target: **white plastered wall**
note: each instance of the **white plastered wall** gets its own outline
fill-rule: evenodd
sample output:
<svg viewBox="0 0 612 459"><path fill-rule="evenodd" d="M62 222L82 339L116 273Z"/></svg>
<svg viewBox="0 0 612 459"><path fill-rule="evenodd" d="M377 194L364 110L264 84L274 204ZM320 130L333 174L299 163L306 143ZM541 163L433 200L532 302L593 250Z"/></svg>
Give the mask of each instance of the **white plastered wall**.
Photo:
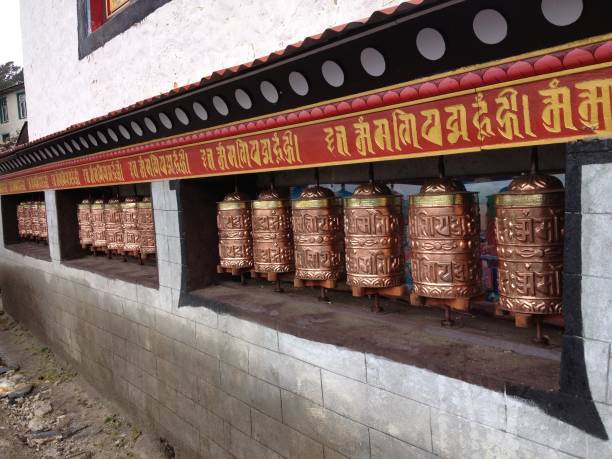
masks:
<svg viewBox="0 0 612 459"><path fill-rule="evenodd" d="M399 3L392 0L172 0L83 59L78 59L77 9L75 0L21 0L21 17L25 78L28 95L29 135L32 140L169 90L175 85L181 86L198 80L214 71L250 61L285 47L308 36L317 34L329 27L366 17L376 10Z"/></svg>

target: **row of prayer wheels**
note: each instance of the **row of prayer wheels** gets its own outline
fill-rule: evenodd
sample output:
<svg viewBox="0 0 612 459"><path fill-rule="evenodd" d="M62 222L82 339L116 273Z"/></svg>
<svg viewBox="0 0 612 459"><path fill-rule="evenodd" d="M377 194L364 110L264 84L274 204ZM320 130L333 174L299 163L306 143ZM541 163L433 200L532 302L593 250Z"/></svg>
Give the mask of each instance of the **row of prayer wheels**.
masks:
<svg viewBox="0 0 612 459"><path fill-rule="evenodd" d="M28 201L26 202L22 202L17 205L17 212L18 234L19 238L24 239L29 239L39 241L47 241L48 237L48 230L46 210L46 206L44 201Z"/></svg>
<svg viewBox="0 0 612 459"><path fill-rule="evenodd" d="M123 256L125 261L127 256L133 256L139 258L142 263L147 257L156 253L155 233L152 203L150 198L146 197L140 200L135 197L128 197L122 201L116 197L108 200L98 199L93 201L86 199L79 203L78 208L79 240L83 249L89 248L94 254L101 252L109 256L113 254Z"/></svg>
<svg viewBox="0 0 612 459"><path fill-rule="evenodd" d="M403 296L404 280L403 234L401 196L394 193L385 185L371 181L356 188L353 195L342 200L336 197L331 190L320 186L307 187L296 200L283 199L276 190L265 190L252 202L245 194L237 192L228 195L218 204L217 217L220 261L218 271L236 275L248 271L277 282L279 273L294 273L294 285L335 288L338 280L345 277L355 296L384 294ZM532 172L514 179L506 192L497 195L496 233L499 255L500 307L515 314L518 326L525 317L561 314L564 189L557 178ZM454 179L442 177L426 181L418 194L409 196L409 233L412 273L414 284L411 302L444 306L449 320L448 309L466 310L470 300L480 295L482 288L482 263L480 257L480 219L477 193L467 191L462 183Z"/></svg>

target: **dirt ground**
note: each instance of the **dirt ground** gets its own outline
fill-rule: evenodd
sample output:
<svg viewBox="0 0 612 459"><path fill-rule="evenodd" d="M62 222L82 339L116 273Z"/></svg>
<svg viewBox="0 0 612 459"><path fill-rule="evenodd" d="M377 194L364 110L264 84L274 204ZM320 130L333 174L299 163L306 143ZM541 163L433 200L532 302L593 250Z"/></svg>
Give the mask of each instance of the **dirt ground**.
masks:
<svg viewBox="0 0 612 459"><path fill-rule="evenodd" d="M165 459L174 457L174 451L163 440L141 431L138 426L132 424L110 403L102 398L73 370L56 359L52 352L6 314L0 310L0 458L14 459L29 458L45 459L50 458L122 458Z"/></svg>

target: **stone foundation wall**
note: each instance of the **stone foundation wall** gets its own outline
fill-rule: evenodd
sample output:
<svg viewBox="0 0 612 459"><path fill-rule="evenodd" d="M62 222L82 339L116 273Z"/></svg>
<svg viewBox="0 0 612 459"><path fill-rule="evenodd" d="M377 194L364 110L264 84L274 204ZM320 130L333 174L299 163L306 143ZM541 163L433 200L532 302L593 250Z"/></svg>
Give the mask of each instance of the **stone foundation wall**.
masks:
<svg viewBox="0 0 612 459"><path fill-rule="evenodd" d="M160 289L154 290L63 266L58 259L58 241L53 192L46 192L52 261L35 260L0 247L0 285L5 309L68 361L96 387L123 407L136 419L150 424L185 456L254 458L265 457L342 458L483 457L536 458L611 457L612 444L547 413L526 400L365 353L306 340L202 307L178 306L181 279L180 230L176 196L168 182L158 182L152 186L159 254ZM584 340L589 381L593 379L593 405L607 432L612 432L612 387L608 374L610 345L603 330L612 330L610 312L604 308L612 302L611 290L603 284L583 294L583 308L588 296L597 294L599 334ZM588 174L606 174L605 184L612 182L612 165ZM609 246L609 236L596 232L590 238L601 237L602 248ZM583 244L593 244L586 240L589 229L585 226L582 233ZM606 282L594 275L592 282Z"/></svg>

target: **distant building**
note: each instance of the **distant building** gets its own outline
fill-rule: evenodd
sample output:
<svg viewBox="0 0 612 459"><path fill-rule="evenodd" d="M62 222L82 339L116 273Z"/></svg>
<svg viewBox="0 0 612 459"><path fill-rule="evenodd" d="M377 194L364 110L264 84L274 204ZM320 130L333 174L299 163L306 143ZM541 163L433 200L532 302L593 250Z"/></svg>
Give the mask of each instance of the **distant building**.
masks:
<svg viewBox="0 0 612 459"><path fill-rule="evenodd" d="M27 120L27 111L25 90L23 82L1 90L0 91L0 145L8 143L12 140L16 140L20 133L24 124Z"/></svg>

